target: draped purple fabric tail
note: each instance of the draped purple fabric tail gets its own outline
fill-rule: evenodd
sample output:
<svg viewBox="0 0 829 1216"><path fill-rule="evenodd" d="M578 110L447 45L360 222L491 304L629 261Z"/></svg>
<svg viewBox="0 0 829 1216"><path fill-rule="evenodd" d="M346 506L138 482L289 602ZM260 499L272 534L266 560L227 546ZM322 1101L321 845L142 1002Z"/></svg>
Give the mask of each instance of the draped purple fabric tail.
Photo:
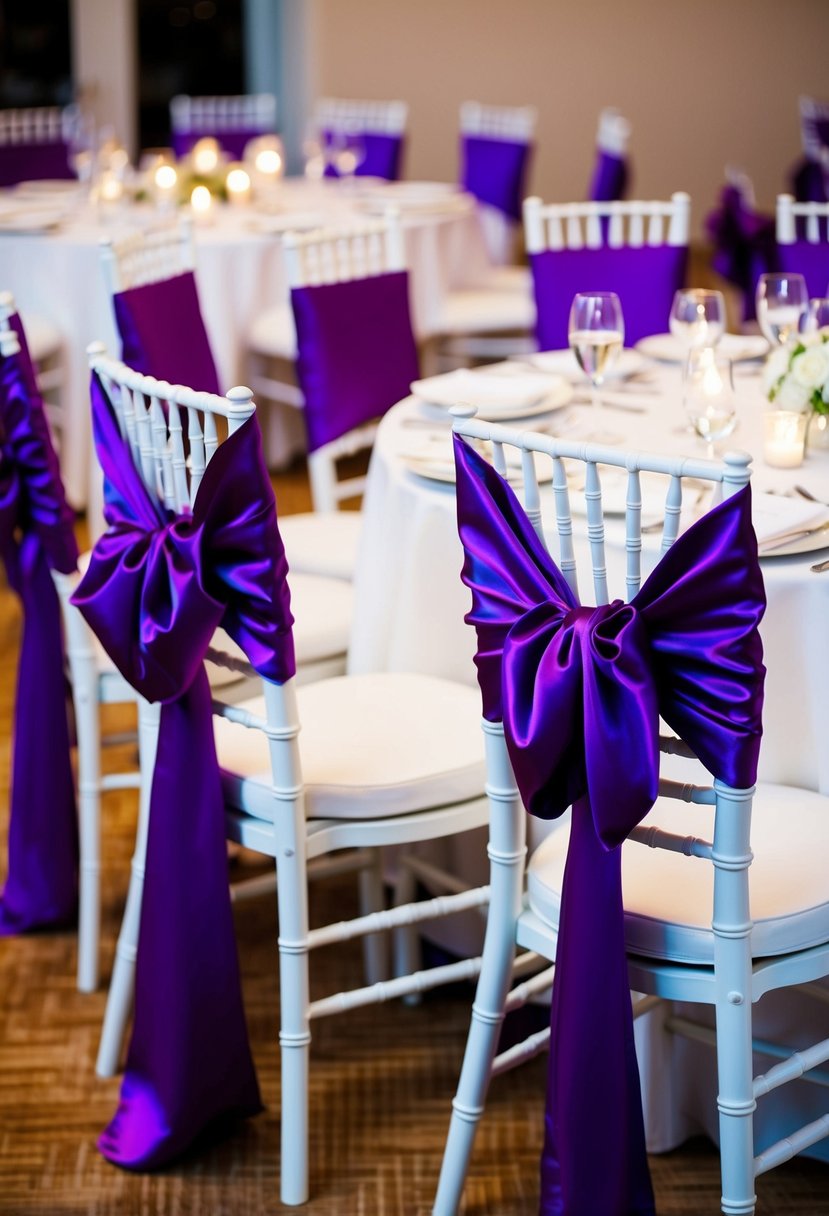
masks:
<svg viewBox="0 0 829 1216"><path fill-rule="evenodd" d="M595 608L581 607L536 534L511 488L484 459L456 437L458 522L465 553L462 576L473 595L467 619L478 631L477 665L485 718L503 723L510 758L526 810L544 819L556 818L574 806L561 906L551 1027L551 1049L540 1213L552 1216L653 1216L654 1203L648 1171L625 954L621 878L621 844L655 802L658 790L659 716L691 745L708 770L738 789L754 785L759 751L764 672L758 627L765 605L748 486L713 509L675 542L629 605L619 600Z"/></svg>
<svg viewBox="0 0 829 1216"><path fill-rule="evenodd" d="M723 188L717 208L708 214L705 221L706 230L714 248L712 264L717 273L736 286L742 293L744 322L756 320L755 298L757 282L761 274L776 270L778 262L774 218L756 212L746 201L743 194L737 186L729 184Z"/></svg>
<svg viewBox="0 0 829 1216"><path fill-rule="evenodd" d="M479 201L495 208L518 223L522 217L522 206L533 149L532 142L493 138L468 134L461 137L461 185Z"/></svg>
<svg viewBox="0 0 829 1216"><path fill-rule="evenodd" d="M60 608L50 569L68 573L77 567L72 511L67 506L41 400L36 391L32 369L19 316L10 319L21 343L20 353L0 358L0 551L11 586L22 601L23 623L14 715L7 879L0 902L0 936L75 920L77 906L78 843L74 780L71 766Z"/></svg>
<svg viewBox="0 0 829 1216"><path fill-rule="evenodd" d="M560 349L568 346L568 320L573 298L578 292L609 291L619 295L624 315L626 344L632 346L643 337L665 331L675 291L683 285L688 252L687 246L657 246L547 250L530 256L537 312L537 339L540 350Z"/></svg>
<svg viewBox="0 0 829 1216"><path fill-rule="evenodd" d="M596 202L605 202L621 200L626 196L629 174L627 159L623 156L599 149L589 190L589 200Z"/></svg>
<svg viewBox="0 0 829 1216"><path fill-rule="evenodd" d="M118 292L113 298L116 322L122 344L122 359L130 367L146 375L207 392L220 393L217 373L200 308L195 278L193 272L185 272L163 280Z"/></svg>
<svg viewBox="0 0 829 1216"><path fill-rule="evenodd" d="M94 435L104 473L107 530L97 543L87 571L73 599L126 679L148 700L162 702L157 758L152 784L145 882L139 934L134 1027L118 1110L98 1142L101 1151L111 1162L130 1169L155 1168L177 1157L205 1130L260 1111L261 1103L245 1023L229 893L224 832L224 805L213 737L210 694L202 659L216 629L221 623L264 677L282 683L295 673L287 568L255 416L222 442L206 469L191 513L168 514L148 494L124 447L112 408L96 375L92 380Z"/></svg>
<svg viewBox="0 0 829 1216"><path fill-rule="evenodd" d="M308 449L310 453L362 424L379 417L409 393L410 383L418 377L418 357L410 319L407 272L399 271L344 282L292 289L291 298L297 333L297 371L305 402L304 413L308 435Z"/></svg>

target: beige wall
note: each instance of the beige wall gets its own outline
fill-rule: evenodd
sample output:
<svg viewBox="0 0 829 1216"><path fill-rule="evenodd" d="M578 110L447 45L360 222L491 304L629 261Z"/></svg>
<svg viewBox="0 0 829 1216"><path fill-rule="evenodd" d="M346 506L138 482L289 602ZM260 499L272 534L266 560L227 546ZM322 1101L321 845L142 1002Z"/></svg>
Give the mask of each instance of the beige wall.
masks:
<svg viewBox="0 0 829 1216"><path fill-rule="evenodd" d="M759 204L770 209L800 148L797 100L800 93L829 98L829 0L522 0L307 0L312 3L313 87L319 95L404 99L410 104L410 141L405 174L410 177L451 181L457 174L457 107L465 98L499 104L535 104L539 111L538 146L530 187L547 200L583 198L589 179L597 115L604 105L615 105L632 121L633 194L661 198L680 188L691 193L695 231L719 192L726 163L739 164L753 177Z"/></svg>
<svg viewBox="0 0 829 1216"><path fill-rule="evenodd" d="M76 96L94 117L98 131L111 126L113 135L126 146L132 157L137 151L136 36L136 0L72 0L71 12L73 84Z"/></svg>

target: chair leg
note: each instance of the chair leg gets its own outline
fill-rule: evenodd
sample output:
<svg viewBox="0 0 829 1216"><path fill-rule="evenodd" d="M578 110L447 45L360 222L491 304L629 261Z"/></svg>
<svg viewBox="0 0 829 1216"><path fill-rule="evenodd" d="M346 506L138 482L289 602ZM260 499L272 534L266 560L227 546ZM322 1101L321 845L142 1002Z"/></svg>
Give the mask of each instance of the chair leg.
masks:
<svg viewBox="0 0 829 1216"><path fill-rule="evenodd" d="M757 1105L753 1093L752 1023L750 997L735 1004L733 999L737 992L731 992L717 1002L716 1016L717 1022L718 1099L722 1189L722 1212L732 1216L752 1216L755 1211L753 1113Z"/></svg>
<svg viewBox="0 0 829 1216"><path fill-rule="evenodd" d="M371 863L359 871L359 905L360 915L364 916L381 910L385 905L382 872L382 853L380 849L375 849L373 854ZM377 933L364 936L363 947L365 982L368 986L389 979L388 944L386 934Z"/></svg>
<svg viewBox="0 0 829 1216"><path fill-rule="evenodd" d="M96 1067L97 1075L104 1077L113 1076L118 1069L122 1045L133 1001L135 971L144 880L152 777L155 763L160 707L138 700L138 729L141 778L137 832L126 905L118 940L103 1024Z"/></svg>
<svg viewBox="0 0 829 1216"><path fill-rule="evenodd" d="M80 992L92 992L97 988L99 979L100 897L100 806L101 802L100 735L99 707L94 674L90 671L85 676L77 675L74 685L74 705L76 721L79 805L79 839L80 847L77 986Z"/></svg>
<svg viewBox="0 0 829 1216"><path fill-rule="evenodd" d="M309 1000L307 868L302 807L295 804L291 824L285 822L292 816L287 807L280 808L282 820L278 827L277 868L277 892L279 919L281 1098L281 1202L289 1206L301 1205L308 1200L308 1112L310 1025L308 1013Z"/></svg>
<svg viewBox="0 0 829 1216"><path fill-rule="evenodd" d="M417 971L421 965L420 954L420 941L417 928L410 925L403 925L393 930L393 973L395 977L410 975ZM398 862L393 894L393 903L395 907L408 905L415 902L416 894L416 877L406 862L405 856L401 856ZM403 998L403 1003L410 1006L421 1004L422 997L417 993L413 993Z"/></svg>

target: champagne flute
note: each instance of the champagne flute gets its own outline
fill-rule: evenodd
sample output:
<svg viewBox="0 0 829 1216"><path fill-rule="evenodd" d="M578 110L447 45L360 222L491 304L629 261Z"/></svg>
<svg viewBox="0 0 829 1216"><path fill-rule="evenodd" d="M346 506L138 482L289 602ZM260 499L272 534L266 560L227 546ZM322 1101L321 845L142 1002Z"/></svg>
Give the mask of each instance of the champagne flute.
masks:
<svg viewBox="0 0 829 1216"><path fill-rule="evenodd" d="M756 294L756 309L758 322L763 333L772 346L779 345L785 346L798 332L801 320L808 307L808 292L804 277L798 273L765 273L759 277Z"/></svg>
<svg viewBox="0 0 829 1216"><path fill-rule="evenodd" d="M614 292L577 293L572 303L569 320L568 333L569 344L582 370L590 381L593 416L595 429L587 437L593 441L603 443L616 443L621 441L622 436L605 428L599 390L606 376L622 350L624 339L624 323L620 299Z"/></svg>
<svg viewBox="0 0 829 1216"><path fill-rule="evenodd" d="M706 456L712 460L715 455L715 442L731 434L736 427L736 410L731 361L710 347L700 347L689 350L683 373L683 406L696 434L706 442Z"/></svg>
<svg viewBox="0 0 829 1216"><path fill-rule="evenodd" d="M681 342L686 351L700 347L715 347L725 331L726 316L724 295L721 291L696 288L676 290L673 301L669 319L670 332Z"/></svg>

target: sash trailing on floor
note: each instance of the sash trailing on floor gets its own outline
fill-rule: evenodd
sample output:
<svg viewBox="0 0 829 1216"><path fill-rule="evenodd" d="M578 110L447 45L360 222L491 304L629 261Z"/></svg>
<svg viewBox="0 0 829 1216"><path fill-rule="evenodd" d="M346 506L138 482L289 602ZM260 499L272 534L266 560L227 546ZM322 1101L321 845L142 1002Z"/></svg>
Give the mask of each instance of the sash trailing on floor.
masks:
<svg viewBox="0 0 829 1216"><path fill-rule="evenodd" d="M18 315L10 319L19 339L20 352L0 358L0 552L10 584L23 605L23 629L15 700L7 880L0 902L0 936L74 920L77 908L78 841L74 781L71 765L60 607L50 569L69 574L76 569L78 553L73 527L73 515L65 500L58 464Z"/></svg>
<svg viewBox="0 0 829 1216"><path fill-rule="evenodd" d="M485 719L502 721L518 787L528 812L545 819L557 818L572 804L572 827L563 887L556 961L541 1208L543 1216L648 1216L654 1209L646 1153L624 942L620 845L650 809L658 793L659 715L686 740L709 770L729 785L743 789L754 784L760 743L764 669L758 627L765 605L748 486L716 507L678 538L629 605L619 600L598 608L582 607L537 537L511 488L486 461L456 437L458 520L465 556L462 578L473 594L468 620L478 630L477 666Z"/></svg>
<svg viewBox="0 0 829 1216"><path fill-rule="evenodd" d="M92 378L92 403L95 440L104 473L107 532L98 540L87 571L73 599L126 679L145 699L162 702L156 764L152 784L145 881L139 935L134 1026L118 1110L98 1143L103 1155L118 1165L135 1169L159 1166L184 1151L206 1126L259 1112L261 1103L247 1037L229 893L221 784L213 737L210 690L202 659L217 627L224 626L263 677L282 683L295 673L286 559L277 527L275 502L263 459L258 424L252 417L221 444L206 469L191 513L169 514L147 491L132 462L125 457L117 421L97 375Z"/></svg>

